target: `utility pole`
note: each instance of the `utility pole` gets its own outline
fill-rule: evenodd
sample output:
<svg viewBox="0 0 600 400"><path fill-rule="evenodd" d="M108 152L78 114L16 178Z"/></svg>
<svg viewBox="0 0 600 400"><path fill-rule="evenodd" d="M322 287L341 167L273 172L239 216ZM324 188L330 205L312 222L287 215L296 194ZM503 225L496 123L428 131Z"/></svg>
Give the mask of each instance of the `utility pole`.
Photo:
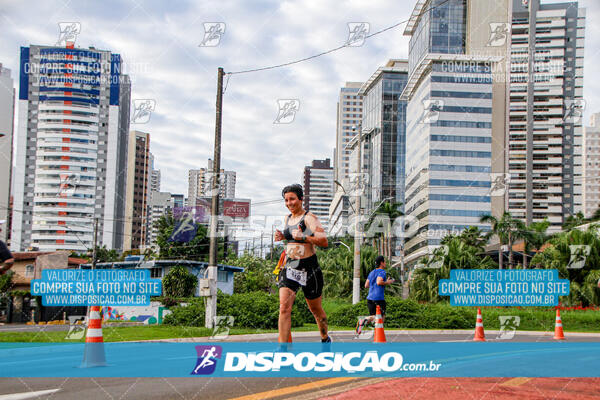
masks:
<svg viewBox="0 0 600 400"><path fill-rule="evenodd" d="M264 236L262 230L261 232L261 238L260 253L260 257L263 258L263 238Z"/></svg>
<svg viewBox="0 0 600 400"><path fill-rule="evenodd" d="M92 271L95 270L96 266L97 250L96 251L97 245L98 223L98 219L96 216L94 219L94 239L92 253ZM89 321L90 310L90 306L88 304L87 308L86 313L88 321Z"/></svg>
<svg viewBox="0 0 600 400"><path fill-rule="evenodd" d="M215 140L213 164L213 178L211 186L212 194L210 229L210 241L209 254L208 277L210 291L210 295L207 300L206 304L205 319L205 328L212 328L214 319L217 311L217 284L216 280L217 274L217 254L218 244L217 235L219 208L219 194L220 190L219 186L220 182L219 178L220 170L221 143L222 109L223 81L224 72L223 68L219 66L218 73L216 107Z"/></svg>
<svg viewBox="0 0 600 400"><path fill-rule="evenodd" d="M274 226L272 225L271 241L271 245L270 260L273 261L274 242Z"/></svg>
<svg viewBox="0 0 600 400"><path fill-rule="evenodd" d="M360 216L361 204L361 160L362 154L361 150L362 144L361 140L362 132L362 126L358 125L358 147L357 168L356 191L357 195L356 200L356 212L354 238L354 257L353 280L353 292L352 301L354 305L360 301L360 265L361 257L360 253L361 239L361 232L359 232L359 226L361 215ZM353 130L356 130L356 126L353 126Z"/></svg>

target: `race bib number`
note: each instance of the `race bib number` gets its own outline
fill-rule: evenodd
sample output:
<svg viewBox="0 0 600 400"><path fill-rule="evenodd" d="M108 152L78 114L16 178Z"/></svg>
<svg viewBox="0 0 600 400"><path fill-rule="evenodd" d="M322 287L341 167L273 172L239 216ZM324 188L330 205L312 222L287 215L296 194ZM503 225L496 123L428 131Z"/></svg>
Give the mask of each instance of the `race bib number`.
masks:
<svg viewBox="0 0 600 400"><path fill-rule="evenodd" d="M306 271L289 268L286 268L286 277L291 280L298 282L301 286L306 286L307 277L307 273Z"/></svg>

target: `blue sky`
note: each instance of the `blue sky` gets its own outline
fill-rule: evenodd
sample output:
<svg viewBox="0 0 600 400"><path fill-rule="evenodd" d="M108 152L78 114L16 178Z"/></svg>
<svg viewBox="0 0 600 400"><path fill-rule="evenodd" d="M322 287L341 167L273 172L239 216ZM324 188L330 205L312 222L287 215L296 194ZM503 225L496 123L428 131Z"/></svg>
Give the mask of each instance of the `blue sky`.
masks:
<svg viewBox="0 0 600 400"><path fill-rule="evenodd" d="M217 66L221 66L228 72L277 64L308 56L343 44L348 39L348 22L368 22L373 32L409 18L414 1L331 1L319 0L242 2L238 1L167 2L159 1L49 1L33 3L0 0L0 18L2 29L0 45L0 63L11 69L17 85L19 47L31 44L48 45L57 42L59 22L80 22L81 29L76 46L81 47L93 46L121 54L132 81L132 99L155 99L156 107L149 122L130 126L151 134L151 150L155 157L155 166L162 171L162 190L187 194L187 169L204 167L213 154ZM332 158L335 143L336 105L340 87L347 81L364 81L390 58L407 58L408 41L402 26L367 40L363 46L346 48L314 60L284 68L230 77L224 97L222 167L237 171L236 196L250 198L255 202L279 199L282 186L299 181L303 168L314 159ZM600 3L594 0L583 0L579 6L587 8L585 80L586 124L590 113L600 111L600 82L592 76L600 62L598 17L600 13ZM274 124L278 111L277 99L299 99L300 108L291 124ZM225 22L225 33L217 47L201 47L205 22ZM253 214L282 214L286 211L281 204L253 207Z"/></svg>

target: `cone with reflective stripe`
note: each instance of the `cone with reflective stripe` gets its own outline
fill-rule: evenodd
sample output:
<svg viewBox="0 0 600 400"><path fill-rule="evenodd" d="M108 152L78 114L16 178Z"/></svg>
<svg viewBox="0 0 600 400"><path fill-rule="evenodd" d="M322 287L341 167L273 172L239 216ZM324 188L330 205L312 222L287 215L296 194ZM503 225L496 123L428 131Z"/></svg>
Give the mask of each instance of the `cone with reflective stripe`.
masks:
<svg viewBox="0 0 600 400"><path fill-rule="evenodd" d="M554 339L559 340L565 340L565 338L563 330L562 322L559 309L557 309L555 326L555 330Z"/></svg>
<svg viewBox="0 0 600 400"><path fill-rule="evenodd" d="M84 357L82 365L83 368L93 367L106 366L105 350L104 349L102 329L102 319L100 315L100 306L91 306L90 312L84 352Z"/></svg>
<svg viewBox="0 0 600 400"><path fill-rule="evenodd" d="M376 312L375 332L374 333L374 343L386 343L386 339L383 324L382 314L381 309L379 305L377 305Z"/></svg>
<svg viewBox="0 0 600 400"><path fill-rule="evenodd" d="M483 323L482 316L480 308L478 308L477 312L476 327L475 332L474 341L485 341L485 337Z"/></svg>

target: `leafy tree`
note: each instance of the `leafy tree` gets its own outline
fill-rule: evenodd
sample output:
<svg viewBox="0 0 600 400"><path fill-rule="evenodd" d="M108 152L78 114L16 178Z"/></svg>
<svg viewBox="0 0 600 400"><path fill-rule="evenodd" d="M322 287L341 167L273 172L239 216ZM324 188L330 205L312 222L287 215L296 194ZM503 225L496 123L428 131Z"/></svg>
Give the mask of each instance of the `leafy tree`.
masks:
<svg viewBox="0 0 600 400"><path fill-rule="evenodd" d="M571 284L570 294L564 303L571 305L575 305L580 303L584 305L599 304L600 289L598 287L598 279L600 279L600 239L598 233L598 226L593 225L584 231L574 229L556 234L547 242L551 245L543 251L536 254L532 260L532 264L548 269L558 269L560 278L569 280ZM568 267L577 248L572 246L586 246L589 251L581 268Z"/></svg>
<svg viewBox="0 0 600 400"><path fill-rule="evenodd" d="M231 256L225 260L225 264L245 268L244 272L234 273L234 293L244 293L256 291L263 291L273 293L277 293L277 277L273 272L279 258L273 261L263 259L249 253L246 253L239 257Z"/></svg>
<svg viewBox="0 0 600 400"><path fill-rule="evenodd" d="M176 266L171 268L167 274L163 279L162 283L163 287L163 294L165 297L176 298L190 297L194 295L198 283L196 275L191 274L184 266Z"/></svg>
<svg viewBox="0 0 600 400"><path fill-rule="evenodd" d="M208 236L208 228L204 225L199 224L195 225L195 235L192 240L185 242L178 242L171 239L174 232L178 225L178 221L174 219L171 212L160 217L156 223L158 230L157 243L159 247L158 259L180 259L200 261L208 261L210 240ZM222 259L223 250L222 239L219 239L219 253Z"/></svg>
<svg viewBox="0 0 600 400"><path fill-rule="evenodd" d="M117 250L113 249L107 249L105 244L103 247L96 246L96 260L98 263L109 262L116 262L121 259L121 255Z"/></svg>
<svg viewBox="0 0 600 400"><path fill-rule="evenodd" d="M459 235L450 237L449 239L445 238L444 245L448 247L446 253L438 249L434 253L421 268L414 270L410 283L410 297L418 301L423 301L436 303L443 300L438 294L438 289L439 279L449 279L451 269L475 269L480 268L491 269L496 267L495 263L489 256L481 257L481 248L470 244L464 239L470 237L473 232L469 232L464 238Z"/></svg>

